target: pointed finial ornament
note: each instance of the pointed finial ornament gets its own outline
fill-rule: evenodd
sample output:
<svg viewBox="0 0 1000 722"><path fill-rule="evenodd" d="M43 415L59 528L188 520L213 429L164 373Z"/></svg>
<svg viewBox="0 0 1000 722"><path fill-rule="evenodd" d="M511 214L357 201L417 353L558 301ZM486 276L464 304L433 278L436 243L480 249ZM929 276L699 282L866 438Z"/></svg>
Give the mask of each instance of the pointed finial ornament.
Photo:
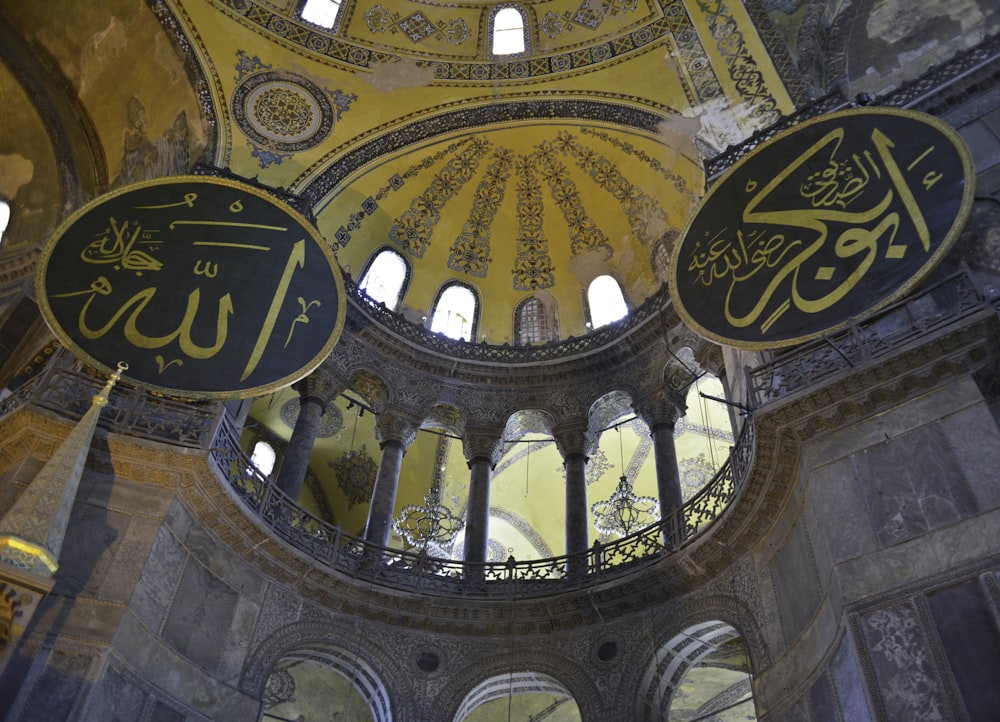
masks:
<svg viewBox="0 0 1000 722"><path fill-rule="evenodd" d="M48 578L55 574L70 515L101 410L107 405L111 390L128 368L127 363L119 362L117 368L101 391L92 397L92 405L0 521L0 577L4 566Z"/></svg>

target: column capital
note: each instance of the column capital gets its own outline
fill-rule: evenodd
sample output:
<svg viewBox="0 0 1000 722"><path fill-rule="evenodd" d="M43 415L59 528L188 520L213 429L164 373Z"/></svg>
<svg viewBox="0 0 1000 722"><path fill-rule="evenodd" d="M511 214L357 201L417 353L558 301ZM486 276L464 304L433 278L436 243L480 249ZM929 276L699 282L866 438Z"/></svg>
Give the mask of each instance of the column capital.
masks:
<svg viewBox="0 0 1000 722"><path fill-rule="evenodd" d="M636 413L652 428L665 425L673 427L680 416L686 412L686 404L681 397L664 386L662 386L648 395L633 400L632 405Z"/></svg>
<svg viewBox="0 0 1000 722"><path fill-rule="evenodd" d="M319 369L291 385L298 392L301 400L308 398L315 400L322 406L324 412L331 402L343 391L343 387L331 376Z"/></svg>
<svg viewBox="0 0 1000 722"><path fill-rule="evenodd" d="M420 420L407 412L387 406L378 416L375 426L376 437L381 447L384 447L387 443L394 442L400 445L405 450L413 443L420 425Z"/></svg>
<svg viewBox="0 0 1000 722"><path fill-rule="evenodd" d="M504 451L503 440L504 429L491 427L466 427L462 436L463 452L467 461L471 463L474 459L489 459L491 467L495 466L499 461Z"/></svg>
<svg viewBox="0 0 1000 722"><path fill-rule="evenodd" d="M558 449L565 460L569 455L577 454L588 458L597 447L598 440L597 435L592 432L586 420L582 421L573 421L562 424L558 424L553 427L552 434Z"/></svg>

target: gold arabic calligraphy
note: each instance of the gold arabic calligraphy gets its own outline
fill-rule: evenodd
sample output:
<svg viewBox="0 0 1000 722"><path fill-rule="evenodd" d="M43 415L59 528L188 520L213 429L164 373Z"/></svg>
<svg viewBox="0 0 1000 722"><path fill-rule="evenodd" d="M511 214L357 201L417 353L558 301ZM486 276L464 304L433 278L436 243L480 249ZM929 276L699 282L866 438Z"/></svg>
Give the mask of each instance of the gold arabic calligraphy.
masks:
<svg viewBox="0 0 1000 722"><path fill-rule="evenodd" d="M138 349L159 350L175 344L182 358L168 360L161 354L156 354L155 363L159 375L184 365L184 359L206 360L216 356L230 339L230 319L238 312L231 293L222 288L214 292L211 286L198 286L187 293L182 317L175 329L167 333L146 333L151 323L144 318L152 317L154 326L160 316L178 308L157 308L157 298L176 296L175 278L163 276L163 291L154 283L133 292L135 286L111 280L109 271L97 275L84 289L52 294L51 298L83 298L76 317L76 329L83 338L93 341L103 338L122 322L122 334L127 342ZM113 270L134 272L135 276L164 270L164 262L151 255L164 243L177 244L177 239L160 237L161 230L146 229L136 220L119 221L110 215L107 226L97 239L86 245L80 254L81 261L90 265L110 265ZM306 264L306 240L299 240L292 247L253 348L248 357L240 381L246 380L258 366L274 332L295 272ZM165 226L172 231L177 227L232 227L260 232L287 232L288 227L213 219L174 218ZM204 247L209 255L217 252L273 252L271 243L228 242L223 240L196 240L188 245ZM194 337L203 297L216 299L214 339L209 343L197 343ZM208 284L219 283L220 259L204 256L195 259L190 274ZM198 193L185 193L182 201L132 207L136 211L196 208ZM308 323L309 308L322 305L318 300L306 302L300 297L301 310L289 324L285 346L290 342L296 323ZM130 296L108 314L107 305L101 307L94 301L122 295L122 288ZM227 207L231 213L243 213L245 204L238 198ZM136 248L140 243L151 245L151 254Z"/></svg>
<svg viewBox="0 0 1000 722"><path fill-rule="evenodd" d="M749 228L724 228L695 243L686 269L704 286L728 282L724 311L726 321L736 329L758 324L763 335L793 306L803 313L815 315L843 299L869 271L881 251L886 259L902 260L911 246L899 233L905 213L925 254L930 248L930 231L918 204L892 153L894 142L877 128L869 136L874 148L836 160L845 136L843 127L829 131L758 191L755 182L748 182L746 192L755 193L746 205L741 219ZM763 209L777 189L806 164L824 153L830 159L798 185L798 191L808 207L789 209ZM816 263L814 258L824 248L836 258L839 266ZM747 302L748 281L759 275L764 279L752 291L760 295ZM932 170L921 178L927 190L943 176ZM911 172L919 163L933 157L933 145L906 168ZM866 207L859 207L862 198L885 187L885 192ZM831 225L847 226L831 240ZM817 297L809 297L818 286L821 291ZM840 268L850 268L845 275Z"/></svg>

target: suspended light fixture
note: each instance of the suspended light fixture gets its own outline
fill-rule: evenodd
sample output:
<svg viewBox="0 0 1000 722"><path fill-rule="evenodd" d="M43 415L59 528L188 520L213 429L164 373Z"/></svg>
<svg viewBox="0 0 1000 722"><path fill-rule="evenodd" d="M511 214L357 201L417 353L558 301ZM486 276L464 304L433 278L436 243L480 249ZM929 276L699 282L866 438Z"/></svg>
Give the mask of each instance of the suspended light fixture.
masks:
<svg viewBox="0 0 1000 722"><path fill-rule="evenodd" d="M453 514L453 512L441 503L440 478L436 478L427 493L422 505L408 505L404 506L399 517L393 520L393 528L409 546L426 550L430 543L446 547L452 543L455 537L464 526L464 522Z"/></svg>
<svg viewBox="0 0 1000 722"><path fill-rule="evenodd" d="M636 495L633 490L633 484L625 472L620 423L616 428L619 434L620 456L623 471L616 490L608 499L596 502L591 508L594 518L595 527L603 534L622 536L627 536L633 532L660 521L658 501L652 497Z"/></svg>

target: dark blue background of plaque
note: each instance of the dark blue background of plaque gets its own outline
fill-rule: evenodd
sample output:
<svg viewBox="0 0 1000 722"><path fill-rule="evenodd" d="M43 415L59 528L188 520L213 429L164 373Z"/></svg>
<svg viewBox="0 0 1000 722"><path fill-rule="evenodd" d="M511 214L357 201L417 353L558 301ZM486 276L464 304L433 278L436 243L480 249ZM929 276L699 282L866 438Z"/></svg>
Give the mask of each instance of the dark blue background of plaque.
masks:
<svg viewBox="0 0 1000 722"><path fill-rule="evenodd" d="M72 216L42 253L38 276L40 303L57 336L88 363L113 369L119 360L130 364L126 378L172 394L209 397L245 397L283 386L308 373L326 357L343 328L346 307L339 267L304 218L283 204L253 188L229 180L200 177L162 179L129 187L99 198ZM86 315L89 328L101 328L130 297L153 285L157 293L136 319L137 329L147 337L166 335L177 329L184 316L191 290L201 288L200 306L191 332L194 343L209 347L215 342L219 299L229 292L233 305L226 343L215 356L205 359L189 358L181 352L177 339L160 349L139 349L124 338L124 324L130 313L121 317L107 334L96 340L87 339L78 329L79 312L88 295L58 298L62 294L85 290L101 274L110 280L114 292L108 296L96 295ZM162 244L133 246L163 263L162 270L135 272L81 261L81 253L105 231L111 218L138 224ZM297 241L305 241L303 268L296 268L262 358L247 379L240 381L293 248ZM234 222L284 227L285 231L214 225L178 225L170 231L171 222L180 220ZM297 298L321 302L308 310L308 322L296 323L290 344L284 345L293 321L303 310ZM198 194L193 207L146 209L137 207L176 203L189 193ZM268 251L194 245L195 241L268 246ZM214 278L194 274L195 263L218 263L218 272ZM173 359L182 359L161 373L155 356L161 355L166 366ZM243 210L235 214L229 207L238 200Z"/></svg>
<svg viewBox="0 0 1000 722"><path fill-rule="evenodd" d="M791 129L748 155L709 191L689 224L674 255L671 293L682 317L700 334L722 343L753 348L778 347L804 341L842 327L899 297L927 275L948 249L964 223L972 198L973 168L962 139L953 131L931 117L907 111L886 108L843 111ZM748 201L803 153L837 126L845 129L845 138L836 155L838 159L866 150L875 151L870 135L878 127L896 146L890 151L907 179L930 230L930 252L914 252L919 245L913 225L905 214L896 240L913 246L902 260L887 261L883 256L887 240L881 239L877 260L848 294L826 310L808 315L792 307L764 335L758 322L742 328L731 325L725 316L725 297L730 285L716 280L710 288L699 282L697 272L689 269L690 254L696 241L725 227L802 234L803 230L784 226L769 227L743 222L742 216ZM832 248L837 235L849 226L830 223L830 234L822 250L801 271L798 286L803 297L822 297L824 285L814 278L818 265L840 266L829 287L854 270L851 262L835 257ZM830 155L823 151L783 182L757 210L791 210L811 207L799 194L800 183ZM739 284L734 292L736 311L748 312L774 275L762 272ZM792 280L787 279L760 318L765 320L782 299L788 298ZM943 178L927 191L917 179L931 168L943 173ZM912 174L905 171L932 144L935 149L930 160L921 161ZM881 192L862 199L854 210L870 206L873 198L889 187L881 182ZM757 183L754 192L747 192L748 183ZM819 237L806 231L804 241Z"/></svg>

